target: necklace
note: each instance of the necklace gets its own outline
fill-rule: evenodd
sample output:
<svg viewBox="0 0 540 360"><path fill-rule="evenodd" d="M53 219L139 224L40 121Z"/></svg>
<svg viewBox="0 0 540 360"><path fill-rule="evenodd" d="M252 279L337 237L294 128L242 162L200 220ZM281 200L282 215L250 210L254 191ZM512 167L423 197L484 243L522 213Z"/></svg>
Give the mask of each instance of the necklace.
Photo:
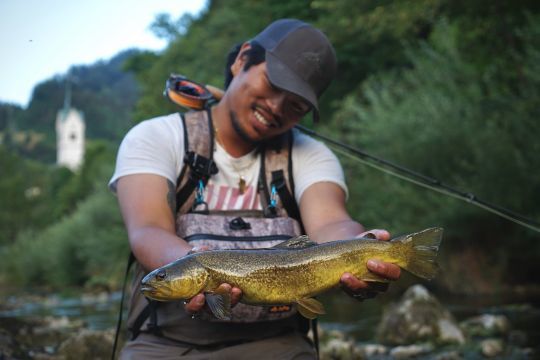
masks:
<svg viewBox="0 0 540 360"><path fill-rule="evenodd" d="M237 185L240 195L242 195L246 192L247 188L247 180L244 174L246 170L250 168L257 159L255 156L247 165L240 166L236 165L237 159L228 154L222 141L220 140L218 128L216 126L213 122L214 132L214 138L217 144L219 144L224 151L232 167L238 176L238 181Z"/></svg>

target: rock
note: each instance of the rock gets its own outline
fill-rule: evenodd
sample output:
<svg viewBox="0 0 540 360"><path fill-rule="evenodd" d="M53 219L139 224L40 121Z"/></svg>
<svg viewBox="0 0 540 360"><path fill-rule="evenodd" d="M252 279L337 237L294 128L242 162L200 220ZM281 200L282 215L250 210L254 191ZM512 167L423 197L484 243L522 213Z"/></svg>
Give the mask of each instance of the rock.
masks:
<svg viewBox="0 0 540 360"><path fill-rule="evenodd" d="M105 331L95 331L84 329L65 340L59 347L57 354L67 360L90 360L109 359L111 355L114 338L114 331L113 329Z"/></svg>
<svg viewBox="0 0 540 360"><path fill-rule="evenodd" d="M402 297L399 302L385 310L377 330L377 337L380 342L395 345L401 345L412 344L425 341L441 344L462 344L466 341L463 333L452 316L424 286L416 285L409 288Z"/></svg>
<svg viewBox="0 0 540 360"><path fill-rule="evenodd" d="M0 359L10 359L14 358L14 353L17 346L15 339L5 330L4 329L0 329Z"/></svg>
<svg viewBox="0 0 540 360"><path fill-rule="evenodd" d="M445 352L439 354L434 357L435 360L460 360L465 358L459 353L461 352L454 350L453 351L449 351Z"/></svg>
<svg viewBox="0 0 540 360"><path fill-rule="evenodd" d="M419 356L430 352L434 349L428 345L409 345L407 346L400 346L393 348L390 352L390 356L395 359L405 359Z"/></svg>
<svg viewBox="0 0 540 360"><path fill-rule="evenodd" d="M377 356L385 355L388 351L387 347L383 345L379 344L364 344L366 345L361 345L357 348L359 353L361 354L362 358L367 358L369 359L374 357Z"/></svg>
<svg viewBox="0 0 540 360"><path fill-rule="evenodd" d="M502 340L498 339L485 339L487 340L483 340L480 344L480 350L482 354L486 357L494 357L498 356L502 354L504 350L504 345Z"/></svg>
<svg viewBox="0 0 540 360"><path fill-rule="evenodd" d="M336 338L332 338L323 344L320 349L320 355L321 359L344 360L351 360L357 358L356 353L355 345L352 341L348 340L340 339Z"/></svg>
<svg viewBox="0 0 540 360"><path fill-rule="evenodd" d="M438 321L439 335L439 342L444 343L448 343L465 344L465 338L463 333L456 323L448 320L449 319L441 319Z"/></svg>
<svg viewBox="0 0 540 360"><path fill-rule="evenodd" d="M502 315L483 314L463 321L460 325L463 330L470 336L482 336L486 337L495 336L499 336L507 334L510 330L510 322L506 316Z"/></svg>
<svg viewBox="0 0 540 360"><path fill-rule="evenodd" d="M514 346L521 347L525 346L527 343L528 337L526 333L526 332L519 330L513 330L509 332L508 337L508 343Z"/></svg>

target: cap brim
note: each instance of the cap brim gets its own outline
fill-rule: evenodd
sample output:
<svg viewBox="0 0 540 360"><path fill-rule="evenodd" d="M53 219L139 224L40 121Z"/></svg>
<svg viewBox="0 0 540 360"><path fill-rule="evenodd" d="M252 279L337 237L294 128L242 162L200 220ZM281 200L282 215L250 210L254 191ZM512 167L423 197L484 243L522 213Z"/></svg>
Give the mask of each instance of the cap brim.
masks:
<svg viewBox="0 0 540 360"><path fill-rule="evenodd" d="M280 60L269 51L266 51L266 61L268 78L273 85L279 88L299 96L311 105L313 112L313 118L316 123L319 117L318 104L317 97L308 83L302 79L295 73L291 70Z"/></svg>

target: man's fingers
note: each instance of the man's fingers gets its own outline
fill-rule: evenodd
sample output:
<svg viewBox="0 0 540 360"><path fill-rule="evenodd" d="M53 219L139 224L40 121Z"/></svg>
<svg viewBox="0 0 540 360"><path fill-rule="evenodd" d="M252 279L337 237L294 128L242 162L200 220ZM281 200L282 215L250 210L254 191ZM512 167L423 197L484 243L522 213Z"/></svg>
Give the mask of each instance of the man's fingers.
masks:
<svg viewBox="0 0 540 360"><path fill-rule="evenodd" d="M398 280L401 274L401 270L400 267L394 264L383 262L376 260L372 259L367 261L367 265L368 269L374 273L390 280Z"/></svg>
<svg viewBox="0 0 540 360"><path fill-rule="evenodd" d="M390 238L390 234L387 230L381 229L372 229L370 230L362 233L358 235L358 237L363 238L368 238L386 241L391 239Z"/></svg>
<svg viewBox="0 0 540 360"><path fill-rule="evenodd" d="M204 245L200 246L193 246L191 249L186 255L189 255L195 253L204 251L208 251L210 248L208 246Z"/></svg>
<svg viewBox="0 0 540 360"><path fill-rule="evenodd" d="M189 300L185 305L185 310L189 313L193 314L198 312L204 308L205 304L205 295L201 293L194 297ZM230 284L224 283L217 288L222 291L229 292L231 296L231 304L232 306L236 305L239 301L242 295L242 291L236 287L232 287Z"/></svg>
<svg viewBox="0 0 540 360"><path fill-rule="evenodd" d="M344 273L341 278L341 282L343 290L349 295L359 301L370 299L375 297L381 292L386 290L389 284L382 283L370 282L366 282L358 279L349 273Z"/></svg>
<svg viewBox="0 0 540 360"><path fill-rule="evenodd" d="M236 305L239 301L242 295L242 290L236 287L233 287L231 290L231 304L232 306Z"/></svg>
<svg viewBox="0 0 540 360"><path fill-rule="evenodd" d="M197 294L197 295L190 299L186 305L185 306L185 310L189 313L195 313L199 311L204 307L205 303L205 298L203 294Z"/></svg>
<svg viewBox="0 0 540 360"><path fill-rule="evenodd" d="M340 281L342 285L343 285L348 289L354 292L355 291L359 291L367 288L369 284L364 281L360 280L351 274L349 273L345 273L341 276Z"/></svg>

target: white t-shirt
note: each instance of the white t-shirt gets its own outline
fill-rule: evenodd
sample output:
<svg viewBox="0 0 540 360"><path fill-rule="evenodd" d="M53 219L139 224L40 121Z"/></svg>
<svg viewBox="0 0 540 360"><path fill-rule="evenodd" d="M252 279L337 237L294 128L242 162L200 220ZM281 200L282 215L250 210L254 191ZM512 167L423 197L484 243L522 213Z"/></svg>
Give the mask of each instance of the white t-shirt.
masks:
<svg viewBox="0 0 540 360"><path fill-rule="evenodd" d="M109 183L111 190L116 192L116 182L120 177L133 174L153 174L163 176L175 185L183 165L184 149L183 124L179 114L175 113L141 122L130 130L122 141L118 154L115 171ZM261 209L258 196L257 189L261 158L254 151L239 158L232 157L218 144L216 143L214 156L219 172L210 179L205 189L204 198L211 210ZM295 129L292 158L296 200L299 204L303 193L311 185L318 182L331 182L337 184L347 193L342 167L334 154L322 143L300 132ZM238 184L241 176L245 179L247 186L244 193L240 194Z"/></svg>

